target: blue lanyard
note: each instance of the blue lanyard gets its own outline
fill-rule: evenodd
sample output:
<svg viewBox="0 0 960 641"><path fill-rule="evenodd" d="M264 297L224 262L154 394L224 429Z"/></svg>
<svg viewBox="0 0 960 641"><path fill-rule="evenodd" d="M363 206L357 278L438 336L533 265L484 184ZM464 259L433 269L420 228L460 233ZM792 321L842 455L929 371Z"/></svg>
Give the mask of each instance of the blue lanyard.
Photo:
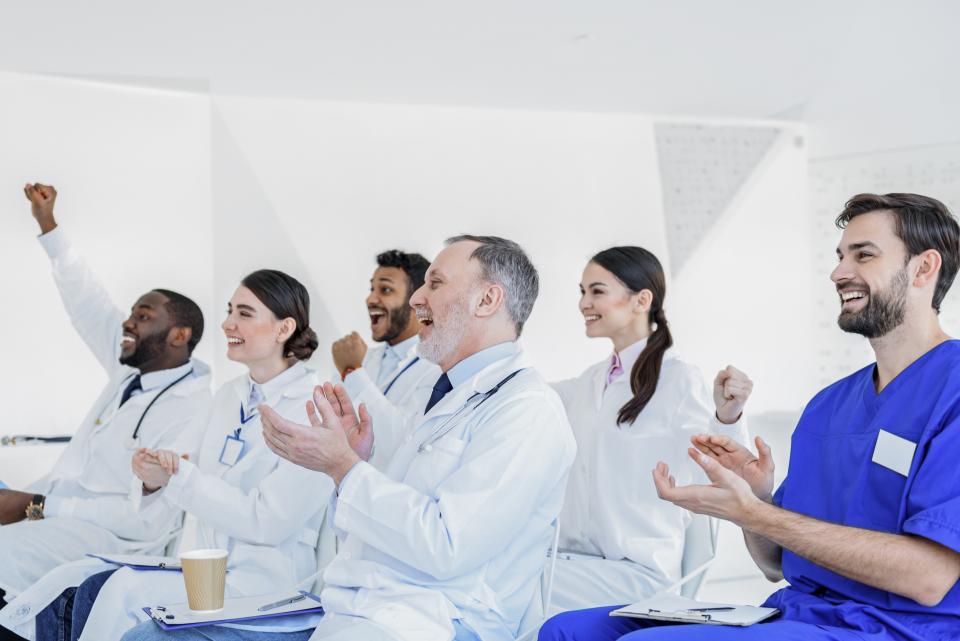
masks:
<svg viewBox="0 0 960 641"><path fill-rule="evenodd" d="M255 409L248 417L244 411L243 405L241 402L240 409L240 426L236 429L234 434L235 438L239 438L241 431L246 424L258 416L258 414Z"/></svg>
<svg viewBox="0 0 960 641"><path fill-rule="evenodd" d="M400 377L416 363L418 362L420 356L416 356L391 380L382 392L385 397L388 394L390 390Z"/></svg>

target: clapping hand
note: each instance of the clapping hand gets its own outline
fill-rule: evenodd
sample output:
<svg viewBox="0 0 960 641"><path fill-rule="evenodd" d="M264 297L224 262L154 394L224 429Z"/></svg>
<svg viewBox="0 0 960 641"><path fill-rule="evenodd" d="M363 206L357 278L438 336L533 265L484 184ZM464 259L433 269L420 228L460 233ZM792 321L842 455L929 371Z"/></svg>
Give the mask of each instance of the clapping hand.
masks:
<svg viewBox="0 0 960 641"><path fill-rule="evenodd" d="M338 484L358 460L367 460L372 452L373 442L372 420L363 404L357 416L344 386L327 384L315 388L313 400L307 402L306 408L310 426L300 425L283 417L266 405L259 406L264 438L269 448L280 456L300 466L328 474Z"/></svg>
<svg viewBox="0 0 960 641"><path fill-rule="evenodd" d="M190 458L185 454L181 457L169 450L156 450L148 448L139 448L135 453L132 460L132 466L134 473L143 483L144 490L148 493L153 492L165 486L171 477L179 471L179 460Z"/></svg>
<svg viewBox="0 0 960 641"><path fill-rule="evenodd" d="M691 447L687 453L705 472L712 484L708 485L691 485L678 487L666 463L659 462L653 472L653 480L660 498L693 512L728 520L740 525L752 506L760 502L744 479L722 465L715 459Z"/></svg>
<svg viewBox="0 0 960 641"><path fill-rule="evenodd" d="M770 502L773 490L775 466L770 448L758 435L755 440L759 457L730 437L710 434L700 434L691 438L693 445L703 454L715 460L723 467L731 471L746 481L757 498Z"/></svg>

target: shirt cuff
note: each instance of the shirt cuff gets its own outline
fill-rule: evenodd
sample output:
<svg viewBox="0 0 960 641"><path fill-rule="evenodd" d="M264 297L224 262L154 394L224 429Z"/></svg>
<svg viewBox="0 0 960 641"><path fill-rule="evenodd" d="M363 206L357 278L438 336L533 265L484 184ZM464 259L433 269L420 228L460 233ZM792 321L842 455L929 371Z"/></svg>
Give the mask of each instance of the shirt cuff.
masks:
<svg viewBox="0 0 960 641"><path fill-rule="evenodd" d="M61 517L65 517L74 515L78 503L77 498L49 496L44 499L44 518Z"/></svg>
<svg viewBox="0 0 960 641"><path fill-rule="evenodd" d="M179 469L177 473L171 477L168 483L162 490L163 497L175 505L180 505L188 483L189 479L196 470L196 465L187 459L181 459L179 462Z"/></svg>
<svg viewBox="0 0 960 641"><path fill-rule="evenodd" d="M70 242L59 226L48 232L38 236L38 240L46 252L50 259L54 259L66 252L70 247Z"/></svg>
<svg viewBox="0 0 960 641"><path fill-rule="evenodd" d="M749 447L748 441L749 437L746 415L742 413L735 422L727 424L720 421L715 412L710 422L711 424L713 433L724 436L729 436L742 445Z"/></svg>

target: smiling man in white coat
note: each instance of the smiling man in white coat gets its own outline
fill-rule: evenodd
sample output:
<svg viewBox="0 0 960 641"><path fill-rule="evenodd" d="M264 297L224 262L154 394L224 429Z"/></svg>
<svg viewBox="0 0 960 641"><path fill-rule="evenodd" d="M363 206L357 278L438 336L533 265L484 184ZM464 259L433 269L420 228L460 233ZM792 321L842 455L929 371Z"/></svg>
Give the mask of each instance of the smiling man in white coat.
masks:
<svg viewBox="0 0 960 641"><path fill-rule="evenodd" d="M370 291L365 301L371 324L371 335L377 345L369 349L358 333L354 332L333 343L331 351L335 365L354 404L364 403L375 423L377 446L370 462L380 469L386 466L386 454L393 451L411 414L422 411L431 394L433 384L441 373L437 365L418 355L420 325L410 305L411 296L423 285L429 261L420 254L389 250L376 255L377 267L370 281Z"/></svg>
<svg viewBox="0 0 960 641"><path fill-rule="evenodd" d="M55 222L53 210L57 194L52 186L26 185L25 192L41 231L40 242L50 257L57 286L72 323L110 378L50 474L24 492L0 489L0 586L8 600L58 565L84 557L87 552L119 553L160 551L177 525L179 514L171 510L147 519L138 514L128 496L132 482L131 457L136 447L165 447L172 443L195 415L207 413L211 402L209 367L190 356L203 331L203 314L193 301L170 290L152 290L138 299L127 317L114 303Z"/></svg>
<svg viewBox="0 0 960 641"><path fill-rule="evenodd" d="M311 411L311 427L294 424L263 408L264 437L274 451L295 463L329 474L338 486L328 514L340 537L339 553L324 572L323 604L326 614L314 630L277 635L216 628L178 634L177 639L229 639L411 641L506 641L515 638L522 616L534 598L576 447L560 399L527 360L516 342L538 292L538 274L518 244L495 237L455 236L437 257L411 302L422 324L420 354L438 364L442 371L429 401L382 473L367 462L373 442L371 420L363 405L357 418L344 388L327 386L314 397L322 421ZM140 626L124 637L125 641L167 638L156 627Z"/></svg>

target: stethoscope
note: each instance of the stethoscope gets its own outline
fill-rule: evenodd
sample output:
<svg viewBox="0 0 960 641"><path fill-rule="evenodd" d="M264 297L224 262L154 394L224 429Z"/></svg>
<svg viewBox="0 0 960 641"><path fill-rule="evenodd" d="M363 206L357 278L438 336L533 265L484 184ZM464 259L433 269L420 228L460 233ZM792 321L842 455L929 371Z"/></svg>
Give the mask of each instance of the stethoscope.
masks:
<svg viewBox="0 0 960 641"><path fill-rule="evenodd" d="M192 374L193 370L192 367L188 372L175 380L162 389L158 394L154 396L144 410L139 419L131 436L126 439L126 449L133 450L137 448L139 443L138 439L141 426L148 412L161 396L177 384L184 380Z"/></svg>
<svg viewBox="0 0 960 641"><path fill-rule="evenodd" d="M455 412L434 429L425 441L418 446L418 453L426 453L431 452L433 448L433 444L450 432L456 425L455 421L462 415L467 412L477 408L499 391L501 387L526 368L522 368L513 372L503 379L495 386L486 392L476 392Z"/></svg>
<svg viewBox="0 0 960 641"><path fill-rule="evenodd" d="M382 394L385 396L389 393L390 390L403 374L408 371L411 367L419 361L420 357L416 356L391 380L383 390Z"/></svg>

